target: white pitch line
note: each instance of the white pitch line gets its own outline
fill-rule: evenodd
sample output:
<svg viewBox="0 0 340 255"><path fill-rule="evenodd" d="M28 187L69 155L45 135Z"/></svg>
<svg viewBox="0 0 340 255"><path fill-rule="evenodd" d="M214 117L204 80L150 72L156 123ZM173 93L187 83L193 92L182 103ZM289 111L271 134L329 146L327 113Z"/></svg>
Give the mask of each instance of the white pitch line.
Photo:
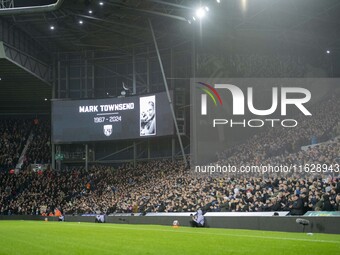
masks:
<svg viewBox="0 0 340 255"><path fill-rule="evenodd" d="M108 223L110 224L101 225L101 227L106 227L118 229L136 230L149 231L156 231L176 233L196 234L205 235L227 236L237 237L256 238L269 239L280 240L299 241L314 242L327 243L331 243L340 244L340 241L330 240L321 240L298 238L276 237L267 236L247 235L234 234L220 233L201 232L185 231L180 231L176 232L175 230L157 229L147 228L122 227L112 224ZM89 223L85 225L88 226L93 225L95 226L99 226L92 223ZM80 224L76 223L78 224L73 224L79 226L84 226L85 224L84 223ZM68 224L72 223L71 224L75 222L67 222Z"/></svg>

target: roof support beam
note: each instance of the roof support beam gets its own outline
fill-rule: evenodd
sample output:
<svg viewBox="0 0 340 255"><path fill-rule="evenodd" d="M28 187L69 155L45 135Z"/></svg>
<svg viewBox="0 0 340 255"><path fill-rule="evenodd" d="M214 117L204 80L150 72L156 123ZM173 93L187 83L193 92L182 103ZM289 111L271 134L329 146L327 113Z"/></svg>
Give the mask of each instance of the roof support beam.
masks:
<svg viewBox="0 0 340 255"><path fill-rule="evenodd" d="M23 52L0 41L0 58L4 58L11 62L15 64L29 73L48 84L50 84L51 80L50 73L51 75L51 70L49 66L46 64L34 58Z"/></svg>
<svg viewBox="0 0 340 255"><path fill-rule="evenodd" d="M15 7L9 6L9 8L0 8L0 15L6 15L23 14L32 13L45 12L54 11L58 9L60 7L64 0L57 0L57 2L53 4L39 6L21 7Z"/></svg>

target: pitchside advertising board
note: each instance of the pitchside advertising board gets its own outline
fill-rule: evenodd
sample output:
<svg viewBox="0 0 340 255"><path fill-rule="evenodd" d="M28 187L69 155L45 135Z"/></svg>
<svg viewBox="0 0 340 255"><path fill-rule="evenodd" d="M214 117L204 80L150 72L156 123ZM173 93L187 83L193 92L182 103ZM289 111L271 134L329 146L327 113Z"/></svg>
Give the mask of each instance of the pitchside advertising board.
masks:
<svg viewBox="0 0 340 255"><path fill-rule="evenodd" d="M197 78L191 80L190 88L191 98L191 152L192 166L213 164L222 158L227 158L234 153L236 155L247 155L247 152L252 153L257 152L254 148L267 147L269 151L281 147L286 148L282 144L297 146L305 145L295 142L300 141L306 144L311 144L313 137L320 137L322 133L335 126L339 119L339 112L340 80L327 78L249 78L245 79L237 78L224 79L220 78ZM245 163L239 157L236 161L240 164ZM263 155L254 155L259 159ZM247 145L242 148L242 144Z"/></svg>
<svg viewBox="0 0 340 255"><path fill-rule="evenodd" d="M58 100L52 101L52 140L56 143L84 142L95 141L107 141L127 139L132 139L172 135L174 132L171 112L166 93L163 92L149 95L118 98L80 100Z"/></svg>

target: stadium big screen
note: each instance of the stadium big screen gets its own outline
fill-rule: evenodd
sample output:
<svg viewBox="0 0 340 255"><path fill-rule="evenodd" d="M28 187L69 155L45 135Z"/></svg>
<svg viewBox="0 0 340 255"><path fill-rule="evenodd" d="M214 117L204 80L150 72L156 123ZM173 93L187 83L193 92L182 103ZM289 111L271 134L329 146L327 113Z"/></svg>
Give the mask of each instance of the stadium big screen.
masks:
<svg viewBox="0 0 340 255"><path fill-rule="evenodd" d="M126 139L131 139L161 136L172 135L174 131L170 108L166 93L163 92L154 94L142 96L136 96L117 98L78 100L58 100L52 101L52 140L56 143L84 142L93 141L104 141Z"/></svg>

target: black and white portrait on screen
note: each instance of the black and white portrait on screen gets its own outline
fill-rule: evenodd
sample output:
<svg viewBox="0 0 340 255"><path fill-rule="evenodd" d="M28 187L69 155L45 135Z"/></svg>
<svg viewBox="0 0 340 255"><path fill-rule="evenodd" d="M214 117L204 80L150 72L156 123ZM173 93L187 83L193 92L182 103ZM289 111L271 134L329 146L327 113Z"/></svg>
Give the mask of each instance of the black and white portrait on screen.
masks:
<svg viewBox="0 0 340 255"><path fill-rule="evenodd" d="M140 136L145 136L156 135L156 104L155 95L151 96L143 97L140 98Z"/></svg>

